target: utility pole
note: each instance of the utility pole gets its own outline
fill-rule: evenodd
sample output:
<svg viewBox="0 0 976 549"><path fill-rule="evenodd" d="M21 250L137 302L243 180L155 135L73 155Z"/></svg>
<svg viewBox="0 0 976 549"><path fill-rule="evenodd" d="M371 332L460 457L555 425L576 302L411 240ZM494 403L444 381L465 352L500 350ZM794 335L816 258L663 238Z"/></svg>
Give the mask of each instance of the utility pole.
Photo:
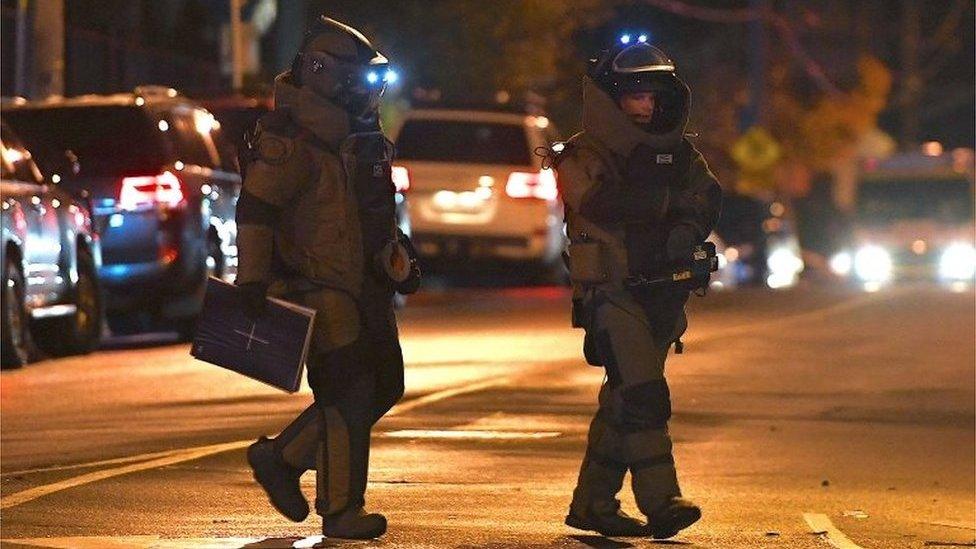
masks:
<svg viewBox="0 0 976 549"><path fill-rule="evenodd" d="M65 67L64 56L64 0L34 0L32 37L33 49L30 93L32 98L42 98L52 95L64 95L64 71Z"/></svg>
<svg viewBox="0 0 976 549"><path fill-rule="evenodd" d="M750 103L742 121L742 130L761 125L765 122L765 82L768 40L766 27L767 22L765 17L759 17L749 23L749 53L750 57L749 70ZM750 7L755 11L762 14L766 14L769 7L768 0L750 0Z"/></svg>
<svg viewBox="0 0 976 549"><path fill-rule="evenodd" d="M16 8L16 19L15 25L16 29L15 62L15 87L14 95L23 97L29 94L27 73L28 69L28 46L29 42L28 31L28 23L29 17L27 0L18 0Z"/></svg>
<svg viewBox="0 0 976 549"><path fill-rule="evenodd" d="M918 145L919 131L919 102L923 85L919 69L920 31L919 20L920 14L917 0L902 0L903 29L901 46L902 62L902 76L901 117L902 121L901 136L902 145L911 151Z"/></svg>
<svg viewBox="0 0 976 549"><path fill-rule="evenodd" d="M232 82L233 91L238 91L242 89L243 85L243 46L242 42L243 36L241 16L242 0L230 0L231 40Z"/></svg>

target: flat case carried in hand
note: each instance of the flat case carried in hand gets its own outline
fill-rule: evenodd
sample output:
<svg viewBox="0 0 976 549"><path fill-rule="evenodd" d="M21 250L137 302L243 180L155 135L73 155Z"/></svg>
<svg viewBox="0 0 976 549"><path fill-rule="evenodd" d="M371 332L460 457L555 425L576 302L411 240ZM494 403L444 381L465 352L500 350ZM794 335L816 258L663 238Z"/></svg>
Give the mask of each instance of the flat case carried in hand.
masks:
<svg viewBox="0 0 976 549"><path fill-rule="evenodd" d="M212 277L208 280L203 306L190 354L198 359L239 373L288 392L295 392L300 388L302 374L312 335L315 311L283 300L269 298L264 314L253 320L246 315L241 295L238 287Z"/></svg>

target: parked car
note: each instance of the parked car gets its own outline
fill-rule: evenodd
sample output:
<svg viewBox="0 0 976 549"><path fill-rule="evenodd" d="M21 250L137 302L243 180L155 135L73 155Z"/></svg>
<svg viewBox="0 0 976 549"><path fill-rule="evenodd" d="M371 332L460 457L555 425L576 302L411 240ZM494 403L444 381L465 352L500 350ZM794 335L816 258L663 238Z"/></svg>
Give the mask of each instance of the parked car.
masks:
<svg viewBox="0 0 976 549"><path fill-rule="evenodd" d="M104 96L86 96L9 106L4 116L34 152L42 167L59 179L61 187L79 193L88 193L92 202L96 230L100 234L105 261L98 273L105 289L108 325L118 335L173 327L185 338L191 337L208 275L232 279L237 265L235 209L241 186L234 148L223 138L219 124L209 112L167 88L137 88L134 92Z"/></svg>
<svg viewBox="0 0 976 549"><path fill-rule="evenodd" d="M102 303L97 276L101 255L98 237L94 231L90 212L84 202L75 199L59 185L44 180L31 155L4 122L0 127L0 155L3 159L0 177L0 224L2 236L0 260L3 270L3 284L0 352L4 369L23 366L35 356L35 344L52 355L87 353L99 344L102 326Z"/></svg>
<svg viewBox="0 0 976 549"><path fill-rule="evenodd" d="M533 153L537 147L546 147L559 139L547 117L491 107L425 107L408 111L401 126L393 132L397 153L393 177L409 198L413 241L421 257L427 260L466 258L480 258L513 262L529 267L530 271L549 273L560 279L564 270L560 255L564 247L562 208L553 171L542 167L542 158Z"/></svg>

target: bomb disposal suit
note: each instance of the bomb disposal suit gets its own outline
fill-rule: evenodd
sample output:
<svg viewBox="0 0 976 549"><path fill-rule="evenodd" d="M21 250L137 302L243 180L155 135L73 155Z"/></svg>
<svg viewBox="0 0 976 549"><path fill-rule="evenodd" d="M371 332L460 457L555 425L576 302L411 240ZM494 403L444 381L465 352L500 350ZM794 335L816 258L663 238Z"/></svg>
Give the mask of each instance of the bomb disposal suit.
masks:
<svg viewBox="0 0 976 549"><path fill-rule="evenodd" d="M668 427L671 410L670 393L664 374L665 356L687 326L684 310L689 291L676 285L634 287L627 283L636 276L658 272L691 256L695 246L703 243L717 221L722 191L703 158L685 136L691 91L674 73L674 65L663 52L643 42L613 48L594 61L584 82L583 131L572 138L554 159L570 241L568 256L574 292L574 325L586 329L584 352L589 363L606 368L606 380L599 394L599 409L590 426L587 447L566 524L611 535L670 537L700 518L700 510L680 495ZM655 106L649 123L638 123L621 110L619 100L627 93L652 92ZM638 509L648 517L647 525L620 512L616 496L629 469Z"/></svg>
<svg viewBox="0 0 976 549"><path fill-rule="evenodd" d="M267 293L315 309L316 315L307 366L315 403L273 439L261 438L248 449L248 459L256 477L277 509L292 520L302 521L310 508L300 489L299 478L306 469L317 469L316 510L323 518L323 533L330 537L373 538L386 532L386 518L364 512L371 427L403 396L403 366L392 302L394 292L411 293L419 283L419 272L407 257L407 242L395 223L395 189L391 177L392 146L380 131L376 112L388 69L386 61L357 30L322 16L310 29L291 69L275 81L275 110L261 118L251 141L251 157L241 160L246 173L237 211L240 287L251 314L260 315Z"/></svg>

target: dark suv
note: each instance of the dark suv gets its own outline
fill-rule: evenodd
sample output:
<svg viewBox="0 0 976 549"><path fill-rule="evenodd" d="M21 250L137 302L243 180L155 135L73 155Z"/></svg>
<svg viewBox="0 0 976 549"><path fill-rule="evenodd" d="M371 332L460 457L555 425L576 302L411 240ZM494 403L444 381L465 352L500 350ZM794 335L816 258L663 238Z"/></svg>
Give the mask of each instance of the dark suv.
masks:
<svg viewBox="0 0 976 549"><path fill-rule="evenodd" d="M129 94L86 96L9 106L4 113L6 121L17 130L42 166L64 187L89 198L93 205L96 228L101 237L104 264L98 273L106 291L106 313L110 329L119 334L174 328L184 337L191 337L208 275L231 279L236 271L236 227L233 214L241 183L232 146L221 135L220 125L209 112L168 88L143 88Z"/></svg>
<svg viewBox="0 0 976 549"><path fill-rule="evenodd" d="M91 216L83 201L76 200L60 186L44 180L30 154L6 125L0 126L0 155L3 159L0 177L0 236L0 265L3 269L0 350L3 368L21 367L35 356L35 343L50 354L71 354L88 352L98 345L102 326L100 293L97 278L97 267L100 261L99 241L93 230Z"/></svg>

